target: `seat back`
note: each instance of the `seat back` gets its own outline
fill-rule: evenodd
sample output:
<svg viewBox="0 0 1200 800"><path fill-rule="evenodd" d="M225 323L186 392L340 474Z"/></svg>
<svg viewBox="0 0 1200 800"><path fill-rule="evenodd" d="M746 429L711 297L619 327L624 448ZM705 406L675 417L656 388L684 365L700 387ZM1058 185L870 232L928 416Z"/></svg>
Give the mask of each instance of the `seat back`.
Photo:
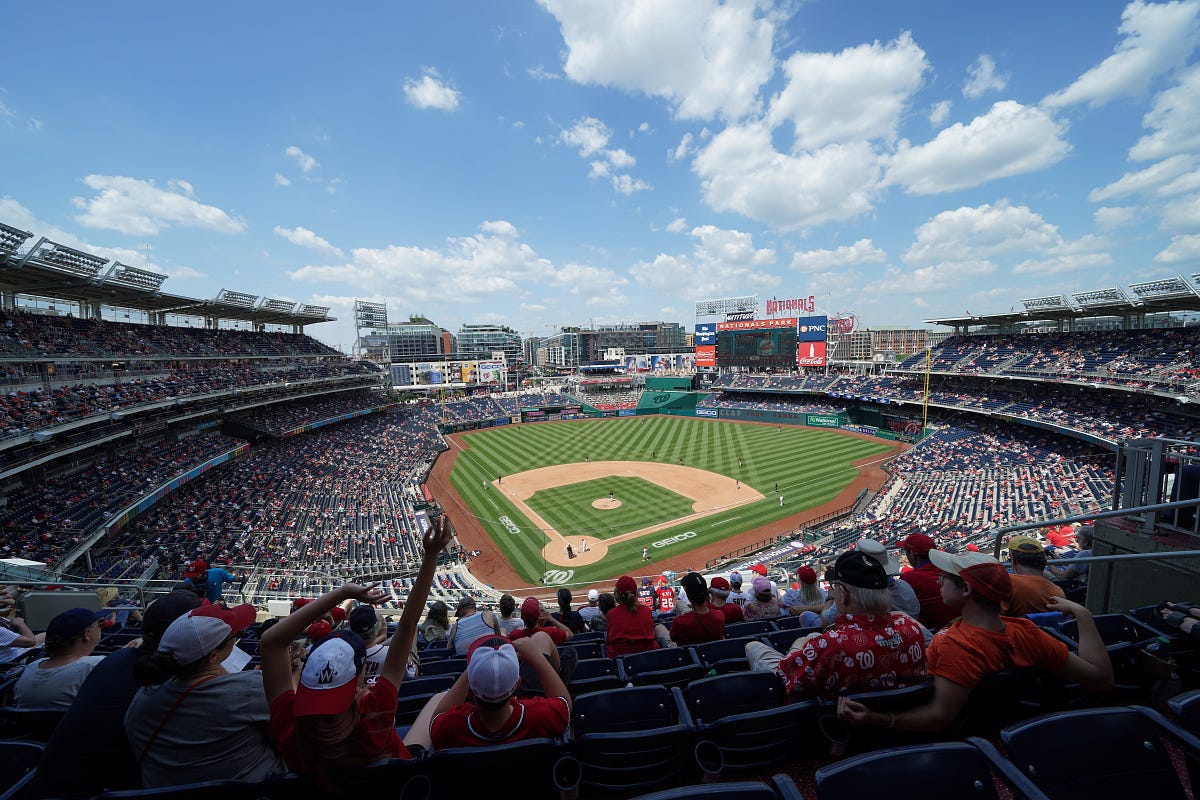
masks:
<svg viewBox="0 0 1200 800"><path fill-rule="evenodd" d="M17 797L24 786L32 779L33 773L42 757L43 747L38 743L15 741L0 741L0 797Z"/></svg>
<svg viewBox="0 0 1200 800"><path fill-rule="evenodd" d="M752 637L725 639L693 645L692 649L701 665L706 668L719 668L723 664L728 667L732 664L737 664L743 669L747 668L745 648L746 644L756 640Z"/></svg>
<svg viewBox="0 0 1200 800"><path fill-rule="evenodd" d="M1176 696L1168 701L1171 711L1179 718L1180 726L1195 736L1200 736L1200 688Z"/></svg>
<svg viewBox="0 0 1200 800"><path fill-rule="evenodd" d="M555 799L559 794L554 782L554 766L562 752L560 742L551 739L539 738L482 747L451 748L434 752L424 763L423 768L430 781L431 798L445 798L455 800L465 797L482 797L496 794L498 778L519 776L520 797Z"/></svg>
<svg viewBox="0 0 1200 800"><path fill-rule="evenodd" d="M467 658L448 658L429 662L422 660L420 667L420 672L421 676L426 677L438 675L452 675L456 677L466 669L467 663Z"/></svg>
<svg viewBox="0 0 1200 800"><path fill-rule="evenodd" d="M804 628L785 629L764 634L757 638L786 656L796 640L812 633L820 633L820 628Z"/></svg>
<svg viewBox="0 0 1200 800"><path fill-rule="evenodd" d="M693 682L682 691L690 717L698 723L714 723L723 717L782 706L785 702L785 692L781 678L775 672L740 672L701 679Z"/></svg>
<svg viewBox="0 0 1200 800"><path fill-rule="evenodd" d="M46 743L67 711L60 708L43 708L39 707L21 708L6 707L0 709L0 739L18 739L29 740Z"/></svg>
<svg viewBox="0 0 1200 800"><path fill-rule="evenodd" d="M580 660L567 687L572 696L608 689L617 688L624 685L619 675L616 661L606 658Z"/></svg>
<svg viewBox="0 0 1200 800"><path fill-rule="evenodd" d="M1141 797L1168 800L1185 796L1164 740L1167 733L1160 716L1148 710L1130 707L1075 710L1040 717L1003 729L1001 736L1013 764L1053 800L1092 800L1099 797ZM1064 745L1072 753L1085 755L1087 763L1083 764L1064 753Z"/></svg>
<svg viewBox="0 0 1200 800"><path fill-rule="evenodd" d="M759 636L772 632L776 630L770 619L761 619L763 620L748 621L726 625L725 630L725 638L737 638Z"/></svg>
<svg viewBox="0 0 1200 800"><path fill-rule="evenodd" d="M618 659L618 671L623 680L639 685L681 686L703 675L704 669L698 662L692 648L664 648L656 650L623 656Z"/></svg>
<svg viewBox="0 0 1200 800"><path fill-rule="evenodd" d="M670 690L661 686L642 686L621 688L589 693L575 697L572 709L572 729L575 737L593 733L630 731L674 725L679 721L680 715L676 700Z"/></svg>
<svg viewBox="0 0 1200 800"><path fill-rule="evenodd" d="M449 689L457 681L457 676L453 674L435 674L427 676L422 674L420 677L403 680L397 690L398 696L427 695Z"/></svg>
<svg viewBox="0 0 1200 800"><path fill-rule="evenodd" d="M879 794L881 777L886 775L888 800L966 800L973 798L991 800L999 796L994 785L989 761L976 747L964 742L946 742L884 749L852 757L818 769L814 776L818 799L823 800L854 800Z"/></svg>
<svg viewBox="0 0 1200 800"><path fill-rule="evenodd" d="M639 796L633 800L698 800L710 798L714 800L804 800L792 779L785 774L774 775L770 783L758 781L725 782L684 786Z"/></svg>
<svg viewBox="0 0 1200 800"><path fill-rule="evenodd" d="M577 698L573 714L573 734L568 743L568 751L579 761L583 786L627 795L631 791L677 780L692 761L694 730L678 689L669 690L660 687L634 687L594 693Z"/></svg>

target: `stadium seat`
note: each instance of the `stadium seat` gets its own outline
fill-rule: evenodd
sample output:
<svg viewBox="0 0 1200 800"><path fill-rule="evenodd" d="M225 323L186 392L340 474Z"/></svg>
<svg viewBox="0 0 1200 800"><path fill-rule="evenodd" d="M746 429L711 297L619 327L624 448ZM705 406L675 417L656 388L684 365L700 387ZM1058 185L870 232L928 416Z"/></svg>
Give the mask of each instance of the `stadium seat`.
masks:
<svg viewBox="0 0 1200 800"><path fill-rule="evenodd" d="M1099 797L1144 797L1159 800L1182 800L1186 795L1172 759L1171 750L1181 754L1191 774L1200 774L1200 740L1172 724L1155 711L1139 706L1076 710L1048 715L1005 728L1000 733L1012 763L1053 800L1093 800Z"/></svg>
<svg viewBox="0 0 1200 800"><path fill-rule="evenodd" d="M0 741L0 800L8 800L20 797L26 785L32 780L34 771L42 757L43 747L39 744L30 742L8 741Z"/></svg>
<svg viewBox="0 0 1200 800"><path fill-rule="evenodd" d="M952 729L960 735L966 733L983 734L1028 718L1063 708L1068 704L1070 694L1062 681L1037 666L1002 670L985 676L971 693Z"/></svg>
<svg viewBox="0 0 1200 800"><path fill-rule="evenodd" d="M605 658L579 660L567 688L573 697L585 693L621 687L625 682L621 678L618 672L618 666L614 660Z"/></svg>
<svg viewBox="0 0 1200 800"><path fill-rule="evenodd" d="M772 777L769 783L760 781L726 782L693 785L676 788L639 796L633 800L685 800L711 798L725 800L803 800L803 796L792 779L783 773Z"/></svg>
<svg viewBox="0 0 1200 800"><path fill-rule="evenodd" d="M29 740L43 743L47 742L66 712L65 709L34 707L25 708L3 707L0 711L0 739L18 739Z"/></svg>
<svg viewBox="0 0 1200 800"><path fill-rule="evenodd" d="M272 782L255 783L232 780L215 780L169 787L103 792L96 800L211 800L218 797L222 800L261 800L278 796L272 790Z"/></svg>
<svg viewBox="0 0 1200 800"><path fill-rule="evenodd" d="M571 642L576 644L584 642L597 642L604 643L606 639L606 631L587 631L582 633L578 633L573 636Z"/></svg>
<svg viewBox="0 0 1200 800"><path fill-rule="evenodd" d="M423 658L420 668L420 673L422 677L426 677L444 675L452 675L456 676L460 674L466 669L467 663L467 658L450 658L426 662Z"/></svg>
<svg viewBox="0 0 1200 800"><path fill-rule="evenodd" d="M749 669L745 651L746 644L756 640L752 637L732 639L726 639L694 645L692 648L700 664L707 670L715 669L719 675L729 672L742 671Z"/></svg>
<svg viewBox="0 0 1200 800"><path fill-rule="evenodd" d="M703 675L706 670L701 666L691 648L662 648L641 653L623 656L618 659L618 673L623 680L638 686L650 685L673 686L681 686Z"/></svg>
<svg viewBox="0 0 1200 800"><path fill-rule="evenodd" d="M694 682L682 692L687 709L696 727L698 739L711 741L721 752L726 770L741 770L759 768L801 753L812 753L820 742L818 723L820 704L814 701L787 704L782 681L775 672L740 672L702 679Z"/></svg>
<svg viewBox="0 0 1200 800"><path fill-rule="evenodd" d="M584 642L577 642L573 638L571 641L563 645L564 649L568 647L575 650L579 660L606 658L604 647L602 643L594 641Z"/></svg>
<svg viewBox="0 0 1200 800"><path fill-rule="evenodd" d="M736 623L725 626L725 638L739 638L759 636L770 633L776 630L771 620L766 619Z"/></svg>
<svg viewBox="0 0 1200 800"><path fill-rule="evenodd" d="M454 748L436 751L423 761L422 770L428 777L431 791L430 798L452 800L468 797L484 797L496 793L498 777L519 778L519 796L557 800L560 791L555 782L556 768L572 776L574 785L566 788L578 788L579 765L557 765L563 757L561 744L553 739L540 738L510 743L471 748Z"/></svg>
<svg viewBox="0 0 1200 800"><path fill-rule="evenodd" d="M987 741L973 739L967 742L951 742L914 745L884 749L856 756L818 769L814 777L818 800L856 800L881 794L881 780L885 780L887 800L963 800L967 798L996 799L1003 797L997 790L995 780L1001 780L1013 797L1039 800L1045 797L1029 780L1002 758Z"/></svg>
<svg viewBox="0 0 1200 800"><path fill-rule="evenodd" d="M879 748L928 742L929 736L875 727L849 727L836 718L836 700L822 700L825 734L832 739L839 735L846 737L845 748L847 752L859 753ZM933 686L930 680L916 685L895 689L870 692L853 693L847 696L873 710L883 712L897 712L926 704L932 698Z"/></svg>
<svg viewBox="0 0 1200 800"><path fill-rule="evenodd" d="M691 762L694 729L678 689L669 690L661 686L623 688L587 694L576 698L572 713L572 733L567 749L580 763L583 785L597 790L624 793L678 780Z"/></svg>
<svg viewBox="0 0 1200 800"><path fill-rule="evenodd" d="M1199 689L1177 695L1169 700L1170 711L1177 716L1182 727L1193 735L1200 736L1200 689Z"/></svg>
<svg viewBox="0 0 1200 800"><path fill-rule="evenodd" d="M1109 654L1113 666L1116 691L1133 698L1139 698L1142 687L1146 684L1147 678L1136 662L1138 651L1158 637L1157 633L1126 614L1103 614L1094 617L1097 628ZM1072 619L1063 622L1057 634L1075 649L1078 642L1078 622Z"/></svg>
<svg viewBox="0 0 1200 800"><path fill-rule="evenodd" d="M456 682L458 676L450 674L444 675L422 675L417 678L403 680L397 690L398 695L402 697L414 695L427 695L448 689Z"/></svg>
<svg viewBox="0 0 1200 800"><path fill-rule="evenodd" d="M789 652L796 640L812 633L819 633L822 629L814 627L800 628L779 630L764 634L757 638L785 655Z"/></svg>

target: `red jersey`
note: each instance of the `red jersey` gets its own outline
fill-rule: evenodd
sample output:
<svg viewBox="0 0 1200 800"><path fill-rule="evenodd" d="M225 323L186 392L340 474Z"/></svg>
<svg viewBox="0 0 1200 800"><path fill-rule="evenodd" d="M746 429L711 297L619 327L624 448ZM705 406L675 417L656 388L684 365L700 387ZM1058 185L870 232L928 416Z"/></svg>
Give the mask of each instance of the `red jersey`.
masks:
<svg viewBox="0 0 1200 800"><path fill-rule="evenodd" d="M432 720L430 728L431 744L435 751L448 748L484 746L536 738L556 738L565 734L569 721L568 702L562 697L511 699L512 713L501 729L493 732L486 731L479 722L475 704L466 703L439 714Z"/></svg>
<svg viewBox="0 0 1200 800"><path fill-rule="evenodd" d="M353 734L356 750L370 762L390 758L410 759L410 754L395 730L395 715L398 702L397 688L385 678L379 678L370 689L359 701L360 718L357 730ZM289 690L281 694L270 707L270 734L290 770L302 774L314 774L317 766L308 760L304 749L296 737L296 719L294 713L295 691Z"/></svg>
<svg viewBox="0 0 1200 800"><path fill-rule="evenodd" d="M566 631L552 624L546 624L532 629L525 627L517 628L509 633L508 638L513 641L541 632L548 634L555 645L560 647L566 640Z"/></svg>
<svg viewBox="0 0 1200 800"><path fill-rule="evenodd" d="M606 652L610 658L659 648L655 634L653 617L649 608L642 605L637 606L636 612L631 613L626 607L618 605L606 614Z"/></svg>
<svg viewBox="0 0 1200 800"><path fill-rule="evenodd" d="M946 607L942 601L940 584L937 582L940 571L932 562L926 561L909 571L900 575L900 580L904 580L911 585L921 606L919 621L932 631L936 632L947 623L961 615L957 610Z"/></svg>
<svg viewBox="0 0 1200 800"><path fill-rule="evenodd" d="M827 697L859 691L872 691L903 687L922 682L926 677L924 634L919 625L907 615L895 612L886 615L870 616L855 614L839 614L834 628L810 638L797 650L784 657L777 667L783 674L789 697L798 699L818 695Z"/></svg>
<svg viewBox="0 0 1200 800"><path fill-rule="evenodd" d="M675 598L674 591L669 587L663 586L655 590L658 610L663 613L669 613L675 610Z"/></svg>
<svg viewBox="0 0 1200 800"><path fill-rule="evenodd" d="M718 610L723 613L726 624L742 622L745 621L744 613L742 607L732 602L727 602Z"/></svg>

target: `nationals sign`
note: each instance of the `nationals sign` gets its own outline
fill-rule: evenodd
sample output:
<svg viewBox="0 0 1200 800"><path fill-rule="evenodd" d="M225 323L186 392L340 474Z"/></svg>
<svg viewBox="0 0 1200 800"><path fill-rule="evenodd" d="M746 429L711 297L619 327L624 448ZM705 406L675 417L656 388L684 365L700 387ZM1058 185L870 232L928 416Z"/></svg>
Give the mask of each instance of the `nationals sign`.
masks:
<svg viewBox="0 0 1200 800"><path fill-rule="evenodd" d="M770 299L766 301L766 313L769 317L778 314L787 314L812 313L816 311L815 302L815 296L810 295L806 298L800 298L781 300Z"/></svg>

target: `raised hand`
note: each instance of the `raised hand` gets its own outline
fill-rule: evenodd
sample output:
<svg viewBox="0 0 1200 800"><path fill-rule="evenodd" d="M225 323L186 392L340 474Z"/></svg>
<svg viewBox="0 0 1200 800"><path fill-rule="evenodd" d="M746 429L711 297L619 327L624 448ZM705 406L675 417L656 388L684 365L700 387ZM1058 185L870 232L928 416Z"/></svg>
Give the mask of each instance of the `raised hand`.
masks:
<svg viewBox="0 0 1200 800"><path fill-rule="evenodd" d="M348 599L370 604L377 604L389 599L389 595L381 588L379 582L365 585L348 582L341 587L343 595Z"/></svg>

